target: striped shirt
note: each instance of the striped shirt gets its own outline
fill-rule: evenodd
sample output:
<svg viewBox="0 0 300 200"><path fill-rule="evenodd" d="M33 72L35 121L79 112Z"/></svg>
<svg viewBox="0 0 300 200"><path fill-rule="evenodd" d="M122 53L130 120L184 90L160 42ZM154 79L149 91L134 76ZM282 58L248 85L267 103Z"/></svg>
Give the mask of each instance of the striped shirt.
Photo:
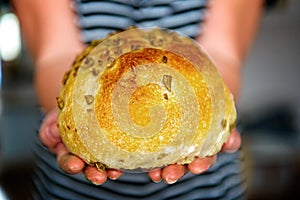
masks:
<svg viewBox="0 0 300 200"><path fill-rule="evenodd" d="M37 135L34 150L36 157L36 169L34 181L35 188L34 199L70 199L75 200L94 199L123 200L133 200L137 199L150 200L177 199L184 200L203 199L207 200L212 199L243 199L245 192L245 179L243 175L244 168L242 160L243 156L241 150L231 154L225 153L220 153L216 162L206 173L199 175L187 174L175 184L169 185L163 182L157 183L152 182L146 173L125 173L118 179L113 181L109 180L100 186L93 185L84 178L83 174L71 175L66 174L58 167L55 156L48 151L40 142ZM207 2L206 0L113 0L95 1L74 0L74 8L78 16L77 24L81 29L81 38L86 44L95 39L103 38L108 34L116 30L123 30L130 26L147 27L157 26L182 32L184 34L194 38L201 33L200 25L204 19Z"/></svg>

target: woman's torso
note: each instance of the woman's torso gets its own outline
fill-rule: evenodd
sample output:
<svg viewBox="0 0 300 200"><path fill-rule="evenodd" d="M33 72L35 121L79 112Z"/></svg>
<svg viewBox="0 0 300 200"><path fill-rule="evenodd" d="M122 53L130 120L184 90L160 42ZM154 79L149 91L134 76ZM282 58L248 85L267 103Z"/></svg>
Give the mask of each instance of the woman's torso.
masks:
<svg viewBox="0 0 300 200"><path fill-rule="evenodd" d="M121 199L127 200L142 199L190 199L238 199L242 198L245 191L245 182L242 175L243 167L241 163L242 155L241 151L231 154L223 153L219 155L216 164L205 173L201 175L194 175L189 173L176 183L171 185L166 184L162 182L158 183L153 183L146 173L126 173L117 180L109 180L104 184L100 186L96 186L87 181L82 174L73 175L69 175L62 172L57 165L55 156L48 152L36 135L36 141L34 149L36 156L36 170L34 182L36 192L34 194L34 199L114 199L112 200ZM179 31L193 38L197 37L201 32L201 26L207 6L207 0L125 0L103 1L94 1L74 0L74 9L78 16L77 24L81 29L81 38L83 42L88 43L92 40L102 38L108 34L116 30L122 30L134 25L140 27L149 27L156 26Z"/></svg>

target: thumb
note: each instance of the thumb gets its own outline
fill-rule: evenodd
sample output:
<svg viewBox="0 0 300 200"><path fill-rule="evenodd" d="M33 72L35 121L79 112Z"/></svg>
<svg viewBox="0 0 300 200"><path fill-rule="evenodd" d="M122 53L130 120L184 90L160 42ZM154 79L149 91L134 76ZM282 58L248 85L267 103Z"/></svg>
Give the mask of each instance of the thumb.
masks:
<svg viewBox="0 0 300 200"><path fill-rule="evenodd" d="M241 136L239 132L238 132L236 128L234 128L229 137L222 147L222 150L230 153L233 152L237 151L240 148L242 140L241 141Z"/></svg>

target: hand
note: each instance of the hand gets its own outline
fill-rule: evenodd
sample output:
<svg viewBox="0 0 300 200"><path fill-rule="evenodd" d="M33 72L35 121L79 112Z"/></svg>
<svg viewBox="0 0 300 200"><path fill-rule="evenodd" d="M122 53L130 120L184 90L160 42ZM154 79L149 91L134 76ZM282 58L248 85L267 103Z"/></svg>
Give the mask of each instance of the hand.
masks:
<svg viewBox="0 0 300 200"><path fill-rule="evenodd" d="M49 113L45 118L42 123L39 136L42 143L48 148L50 152L54 153L57 157L57 161L61 169L67 173L71 174L75 174L83 172L86 178L93 183L97 185L103 184L108 178L114 180L118 178L122 175L122 171L117 170L113 169L108 169L103 171L99 171L96 167L86 166L85 162L77 156L71 154L66 148L62 141L56 124L57 118L57 112L56 110ZM159 182L163 179L167 184L173 184L189 171L195 174L200 174L205 172L209 167L213 165L216 160L217 156L215 154L214 156L203 158L196 158L193 162L188 165L179 165L175 164L169 165L162 169L155 169L148 172L149 177L155 182ZM229 138L222 148L223 151L232 152L236 151L240 147L241 143L241 139L239 134L235 128Z"/></svg>
<svg viewBox="0 0 300 200"><path fill-rule="evenodd" d="M199 174L203 173L211 167L215 162L217 158L217 154L213 156L202 158L196 158L194 161L187 165L179 165L175 164L169 165L165 167L162 169L155 169L149 172L148 174L151 179L155 182L159 182L162 180L168 184L172 184L176 182L189 171L194 174ZM240 147L241 143L241 139L240 135L237 130L238 129L234 129L230 135L227 141L222 147L222 151L230 152L234 152L235 151Z"/></svg>
<svg viewBox="0 0 300 200"><path fill-rule="evenodd" d="M76 174L82 172L88 180L97 185L103 184L108 178L114 180L118 178L122 175L122 171L112 169L108 169L103 171L99 171L96 167L89 166L81 159L77 156L71 154L66 148L61 139L57 126L57 109L48 113L43 121L41 125L40 130L39 136L41 141L49 150L51 152L56 155L58 164L61 169L65 172L69 174Z"/></svg>

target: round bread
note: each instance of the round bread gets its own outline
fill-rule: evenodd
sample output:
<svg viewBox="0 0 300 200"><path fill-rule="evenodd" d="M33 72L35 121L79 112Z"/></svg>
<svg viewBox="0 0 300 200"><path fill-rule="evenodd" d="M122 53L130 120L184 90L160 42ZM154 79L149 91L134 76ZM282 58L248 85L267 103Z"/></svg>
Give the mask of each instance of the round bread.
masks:
<svg viewBox="0 0 300 200"><path fill-rule="evenodd" d="M203 157L215 154L221 149L235 123L236 113L233 97L225 86L215 66L199 45L191 39L173 31L155 28L156 29L132 29L112 35L101 41L94 41L77 58L73 64L72 69L65 75L61 92L57 99L59 110L58 124L62 139L69 151L85 160L89 164L95 165L100 168L105 167L120 169L150 169L175 163L184 164L189 163L196 157Z"/></svg>

